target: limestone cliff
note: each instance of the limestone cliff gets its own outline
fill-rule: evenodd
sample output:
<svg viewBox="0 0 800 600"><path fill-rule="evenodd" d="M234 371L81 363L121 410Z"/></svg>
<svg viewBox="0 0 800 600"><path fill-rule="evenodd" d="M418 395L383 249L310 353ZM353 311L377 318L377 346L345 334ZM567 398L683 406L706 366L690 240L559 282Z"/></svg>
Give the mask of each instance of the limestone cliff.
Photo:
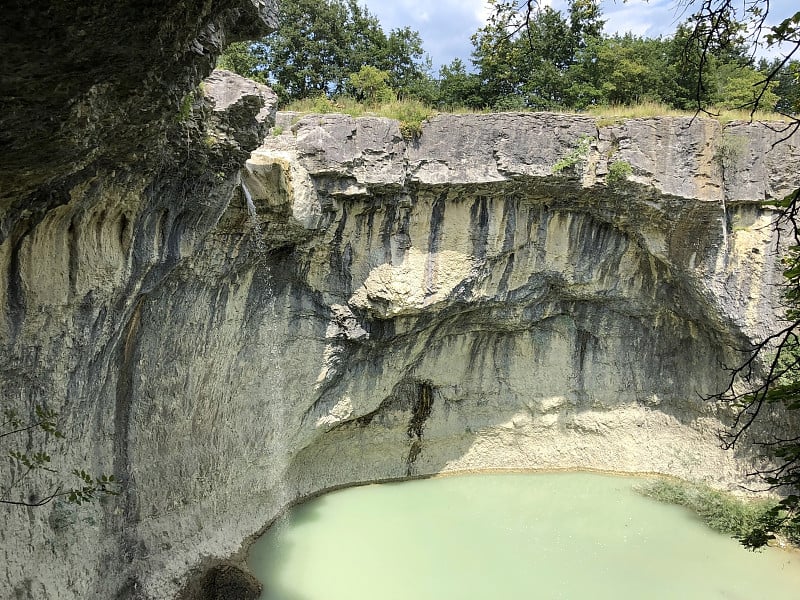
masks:
<svg viewBox="0 0 800 600"><path fill-rule="evenodd" d="M141 156L123 152L139 130L130 113L130 74L115 68L97 78L120 83L108 103L88 101L88 87L71 95L99 125L86 131L92 150L82 163L77 121L24 137L19 112L7 117L14 160L3 165L0 307L0 388L6 400L24 411L42 403L60 412L67 441L51 441L58 467L84 466L116 474L125 484L123 496L87 508L56 502L40 509L0 511L0 598L171 598L203 557L229 556L291 501L329 486L466 469L575 467L668 473L725 487L741 481L753 457L720 451L715 434L727 409L701 400L725 383L724 365L738 361L736 350L774 326L779 275L770 211L758 205L798 185L799 138L772 147L780 135L764 125L670 118L641 119L600 126L593 118L550 114L439 116L426 123L419 139L405 140L396 122L377 118L279 115L282 134L265 136L275 98L263 88L219 72L195 90L213 52L193 52L198 18L181 30L185 53L166 52L145 62L153 69L166 64L188 76L168 92L172 114L155 101L158 76L146 76L146 107L155 102ZM204 3L216 40L251 3ZM614 178L614 163L631 165L630 175ZM262 17L270 6L251 4Z"/></svg>
<svg viewBox="0 0 800 600"><path fill-rule="evenodd" d="M66 440L44 440L26 433L0 440L4 457L11 448L48 451L64 477L40 478L17 490L28 501L55 489L74 467L115 475L125 483L126 495L109 504L77 509L57 501L39 510L0 505L0 598L89 598L140 597L144 549L136 534L137 493L128 428L133 400L130 393L141 304L181 263L195 255L218 222L239 182L239 167L264 136L274 118L276 96L268 89L229 74L215 74L200 87L225 42L256 36L274 26L275 3L258 0L227 0L199 3L176 1L149 3L115 0L97 4L13 2L3 8L0 35L0 302L0 393L3 409L15 408L28 420L37 404L58 411ZM146 592L151 598L169 598L180 583L165 576L167 583ZM0 489L9 483L13 465L5 459L0 467ZM184 561L194 563L203 548L196 547ZM203 523L186 528L196 532Z"/></svg>

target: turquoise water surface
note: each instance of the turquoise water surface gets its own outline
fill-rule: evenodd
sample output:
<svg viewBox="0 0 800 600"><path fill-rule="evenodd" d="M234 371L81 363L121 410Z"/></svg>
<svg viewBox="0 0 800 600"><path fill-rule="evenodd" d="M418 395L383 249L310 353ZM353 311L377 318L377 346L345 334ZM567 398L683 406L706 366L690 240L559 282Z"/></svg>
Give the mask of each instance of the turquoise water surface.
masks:
<svg viewBox="0 0 800 600"><path fill-rule="evenodd" d="M800 600L800 561L796 554L773 549L757 553L747 552L736 541L709 530L687 510L641 497L631 489L640 479L583 473L509 474L492 473L449 477L358 487L330 493L296 507L266 532L251 548L248 565L264 584L264 600L416 600L565 599Z"/></svg>

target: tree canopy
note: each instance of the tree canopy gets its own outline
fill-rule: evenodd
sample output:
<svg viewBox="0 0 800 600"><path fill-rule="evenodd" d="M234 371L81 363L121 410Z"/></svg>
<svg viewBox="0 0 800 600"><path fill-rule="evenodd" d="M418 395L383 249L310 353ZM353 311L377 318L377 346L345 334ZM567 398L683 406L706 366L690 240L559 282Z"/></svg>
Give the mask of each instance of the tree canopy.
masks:
<svg viewBox="0 0 800 600"><path fill-rule="evenodd" d="M600 105L652 102L687 111L709 106L724 109L759 107L795 115L798 109L798 62L791 60L755 61L747 33L753 29L736 18L728 0L705 0L724 5L713 17L700 10L679 24L671 37L647 38L630 34L606 36L599 0L569 0L566 13L542 4L512 0L488 0L494 10L486 25L471 36L473 47L471 67L458 58L441 68L435 77L419 33L405 26L386 33L375 16L355 0L284 0L279 30L257 41L230 45L218 65L271 85L285 102L324 94L329 97L363 94L348 83L366 66L388 74L384 81L395 97L420 100L438 108L462 107L496 110L581 110ZM776 30L786 40L793 35L790 27Z"/></svg>
<svg viewBox="0 0 800 600"><path fill-rule="evenodd" d="M431 79L429 74L430 62L423 50L419 33L407 27L384 32L377 18L355 0L285 0L280 4L281 14L277 31L255 42L232 44L220 58L220 66L269 84L284 101L300 99L322 94L334 96L348 92L347 83L351 76L366 66L388 73L387 84L399 94L424 95L425 87Z"/></svg>
<svg viewBox="0 0 800 600"><path fill-rule="evenodd" d="M609 36L604 34L599 0L569 0L567 15L544 5L490 0L494 13L487 24L473 35L473 59L482 91L482 106L501 108L509 103L508 96L513 95L517 107L535 109L584 109L591 106L611 104L635 104L643 101L658 102L679 109L696 109L698 105L722 108L751 108L757 100L760 109L773 110L779 106L793 113L798 107L782 97L790 93L783 70L796 69L796 63L789 61L778 66L778 76L768 81L771 65L754 60L746 35L746 28L728 8L709 27L703 14L692 15L669 37L645 38L631 34ZM702 38L703 28L715 34L711 38Z"/></svg>

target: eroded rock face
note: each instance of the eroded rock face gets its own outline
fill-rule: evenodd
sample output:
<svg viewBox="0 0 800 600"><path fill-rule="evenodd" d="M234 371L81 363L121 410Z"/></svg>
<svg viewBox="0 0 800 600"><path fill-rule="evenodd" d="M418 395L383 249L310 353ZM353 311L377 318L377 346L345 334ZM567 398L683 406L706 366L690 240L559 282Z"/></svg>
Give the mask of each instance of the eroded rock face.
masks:
<svg viewBox="0 0 800 600"><path fill-rule="evenodd" d="M255 0L202 3L164 2L150 5L121 1L88 6L49 6L15 3L4 8L0 46L2 50L0 133L0 311L0 395L3 409L14 408L31 420L36 404L58 411L65 441L22 434L4 438L1 450L48 451L62 476L31 478L5 495L14 474L6 460L0 468L3 499L35 501L67 484L73 467L97 473L114 473L127 492L110 503L78 508L57 500L40 509L0 506L0 598L170 598L182 583L176 573L166 573L144 591L141 557L148 553L135 532L139 512L129 428L143 303L182 263L198 253L225 212L234 190L239 189L239 168L273 123L276 99L271 90L228 73L215 73L203 87L197 84L208 75L224 42L265 33L274 21L275 3ZM206 551L201 547L191 547L179 576ZM185 530L203 529L199 521Z"/></svg>
<svg viewBox="0 0 800 600"><path fill-rule="evenodd" d="M293 123L281 116L284 134L267 140L247 163L246 183L262 193L256 204L265 214L286 205L314 236L273 266L273 292L287 327L275 332L290 356L281 371L283 396L304 398L273 417L289 426L287 470L291 496L350 481L479 468L589 468L663 472L725 486L741 479L749 458L720 452L715 434L725 411L700 399L726 383L720 366L740 360L734 351L774 326L777 271L769 213L758 206L760 200L779 197L789 189L785 167L799 162L792 144L762 154L754 150L770 144L771 130L755 125L733 125L723 132L717 122L686 119L646 119L599 128L592 119L548 114L434 117L419 140L404 142L396 124L382 119L310 116ZM723 171L716 159L719 145L732 136L740 139L743 159ZM588 150L574 166L554 176L552 169L586 139ZM607 182L608 166L620 160L631 164L629 181ZM302 286L314 303L291 309ZM727 185L727 177L760 182L748 188ZM289 273L295 274L288 290L280 288ZM327 320L311 330L310 320ZM309 212L320 216L308 225Z"/></svg>
<svg viewBox="0 0 800 600"><path fill-rule="evenodd" d="M273 97L267 90L229 75L215 74L189 102L190 119L161 129L160 161L93 163L91 173L64 165L57 186L44 188L38 175L18 189L56 190L33 211L15 200L3 207L0 387L23 412L41 403L60 412L67 441L50 449L62 471L77 465L115 474L125 485L122 497L80 509L61 502L23 513L0 512L3 561L0 596L15 598L173 598L194 568L211 557L231 556L288 503L329 486L450 471L492 468L590 468L668 473L725 487L741 482L754 457L719 450L716 434L726 409L701 400L726 382L721 366L738 360L735 350L774 325L779 272L765 199L777 198L798 184L798 144L771 145L778 135L763 126L684 119L642 119L601 127L587 117L534 114L435 117L417 140L405 140L393 120L326 115L278 118L283 128L249 157L251 147L264 137ZM611 165L624 160L632 169L627 181L610 181ZM588 151L555 175L552 170L583 141ZM720 162L720 146L734 139L739 151Z"/></svg>
<svg viewBox="0 0 800 600"><path fill-rule="evenodd" d="M406 142L390 120L310 115L268 139L247 162L241 186L202 246L138 302L117 359L124 388L115 387L114 402L125 400L124 421L109 415L127 444L125 466L136 487L126 491L125 541L141 593L157 598L202 555L229 555L290 501L330 486L447 471L493 468L581 468L663 472L726 487L742 481L753 457L720 451L716 434L726 410L701 399L725 383L721 366L739 359L733 350L774 324L777 265L769 214L756 202L785 192L784 168L799 162L792 145L739 167L742 179L763 177L754 197L731 196L713 156L724 133L717 123L664 118L598 128L591 120L556 115L437 116L417 141ZM584 160L557 176L551 170L585 135L594 138ZM631 162L631 181L608 184L605 173L616 159ZM759 145L770 130L742 124L727 131ZM640 129L651 133L640 145L635 136ZM453 135L448 153L440 136ZM249 193L257 218L246 207Z"/></svg>
<svg viewBox="0 0 800 600"><path fill-rule="evenodd" d="M17 0L4 7L0 36L2 48L2 109L0 113L0 208L10 204L31 209L33 204L46 203L45 190L36 191L43 183L52 191L65 176L86 179L97 160L113 166L140 163L145 157L163 152L164 135L197 84L209 74L224 46L235 40L256 38L276 24L277 8L273 0L215 0L211 3L176 0L148 3L121 0L94 3L41 5Z"/></svg>

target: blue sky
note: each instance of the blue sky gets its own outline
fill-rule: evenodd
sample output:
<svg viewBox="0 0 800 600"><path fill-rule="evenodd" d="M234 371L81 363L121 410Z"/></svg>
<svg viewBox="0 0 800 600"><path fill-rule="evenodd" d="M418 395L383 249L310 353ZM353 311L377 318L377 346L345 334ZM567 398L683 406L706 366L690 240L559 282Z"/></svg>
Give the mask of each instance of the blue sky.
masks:
<svg viewBox="0 0 800 600"><path fill-rule="evenodd" d="M419 31L424 41L424 47L433 60L435 70L459 56L468 66L472 46L469 38L484 23L489 10L485 0L360 0L380 21L385 31L406 26ZM685 1L675 0L629 0L624 3L620 0L603 0L602 5L606 24L605 33L630 32L644 36L669 35L688 14ZM776 23L797 11L796 0L770 0L770 21ZM565 11L567 0L543 0L557 9Z"/></svg>

